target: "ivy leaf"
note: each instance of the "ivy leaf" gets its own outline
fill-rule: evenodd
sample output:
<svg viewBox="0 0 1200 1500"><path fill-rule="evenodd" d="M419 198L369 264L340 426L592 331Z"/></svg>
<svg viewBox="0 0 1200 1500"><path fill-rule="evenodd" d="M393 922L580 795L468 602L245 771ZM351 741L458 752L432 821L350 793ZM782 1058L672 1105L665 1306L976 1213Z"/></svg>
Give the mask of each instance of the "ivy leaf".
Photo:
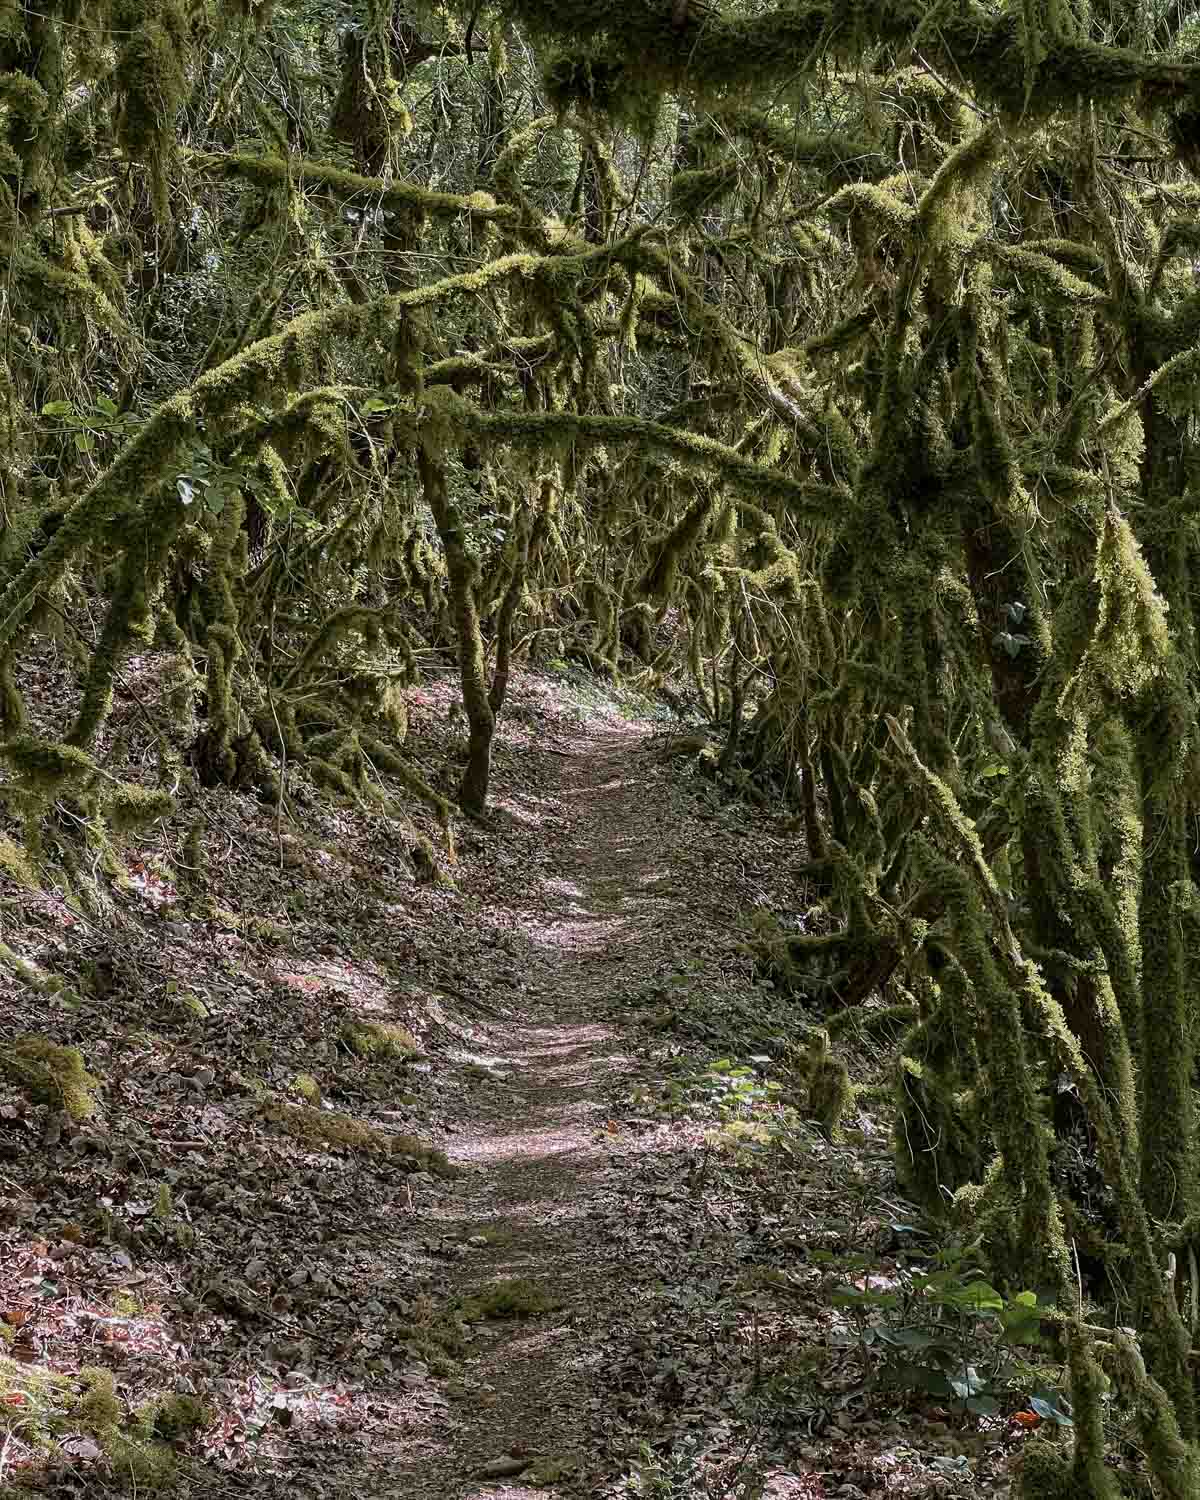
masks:
<svg viewBox="0 0 1200 1500"><path fill-rule="evenodd" d="M225 506L226 496L224 492L218 485L210 484L205 487L205 501L207 509L215 516L221 514Z"/></svg>
<svg viewBox="0 0 1200 1500"><path fill-rule="evenodd" d="M116 418L119 414L117 405L109 397L101 395L96 398L95 405L95 409L104 416L110 418Z"/></svg>
<svg viewBox="0 0 1200 1500"><path fill-rule="evenodd" d="M1061 1409L1054 1400L1039 1396L1032 1396L1029 1401L1030 1408L1045 1421L1049 1421L1060 1427L1069 1428L1074 1426L1073 1418Z"/></svg>
<svg viewBox="0 0 1200 1500"><path fill-rule="evenodd" d="M949 1384L955 1395L964 1400L977 1397L986 1390L987 1380L980 1376L975 1366L969 1364L963 1374L947 1376Z"/></svg>
<svg viewBox="0 0 1200 1500"><path fill-rule="evenodd" d="M1002 647L1011 658L1015 658L1021 650L1022 646L1031 644L1031 638L1023 635L1015 635L1007 631L999 631L994 638L994 643Z"/></svg>
<svg viewBox="0 0 1200 1500"><path fill-rule="evenodd" d="M59 400L46 403L41 410L41 414L45 416L62 417L71 417L74 413L73 405L69 401Z"/></svg>
<svg viewBox="0 0 1200 1500"><path fill-rule="evenodd" d="M984 1280L976 1280L963 1287L961 1291L954 1296L953 1300L983 1312L998 1312L1002 1310L1004 1303L1000 1293Z"/></svg>
<svg viewBox="0 0 1200 1500"><path fill-rule="evenodd" d="M77 431L74 435L73 440L76 450L81 453L91 452L94 446L94 441L90 433L83 431Z"/></svg>

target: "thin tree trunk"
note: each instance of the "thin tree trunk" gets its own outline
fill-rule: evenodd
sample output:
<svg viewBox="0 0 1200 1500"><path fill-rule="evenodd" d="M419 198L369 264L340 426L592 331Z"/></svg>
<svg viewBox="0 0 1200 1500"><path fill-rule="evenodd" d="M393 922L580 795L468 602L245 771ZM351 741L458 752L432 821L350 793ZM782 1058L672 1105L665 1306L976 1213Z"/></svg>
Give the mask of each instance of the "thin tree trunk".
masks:
<svg viewBox="0 0 1200 1500"><path fill-rule="evenodd" d="M730 714L726 741L717 767L722 774L727 774L732 770L740 747L746 687L754 673L753 666L743 678L738 669L739 656L736 641L731 648L730 685Z"/></svg>
<svg viewBox="0 0 1200 1500"><path fill-rule="evenodd" d="M489 698L492 715L498 715L503 708L510 674L513 625L527 576L530 548L529 525L522 516L513 522L522 529L511 576L498 613L496 631L497 646L496 663Z"/></svg>
<svg viewBox="0 0 1200 1500"><path fill-rule="evenodd" d="M462 809L472 816L484 813L489 787L491 754L495 717L489 698L485 657L476 597L476 567L466 547L461 516L450 497L445 468L423 443L418 449L418 465L425 496L436 525L445 555L451 605L457 637L463 703L468 723L468 760L457 798Z"/></svg>

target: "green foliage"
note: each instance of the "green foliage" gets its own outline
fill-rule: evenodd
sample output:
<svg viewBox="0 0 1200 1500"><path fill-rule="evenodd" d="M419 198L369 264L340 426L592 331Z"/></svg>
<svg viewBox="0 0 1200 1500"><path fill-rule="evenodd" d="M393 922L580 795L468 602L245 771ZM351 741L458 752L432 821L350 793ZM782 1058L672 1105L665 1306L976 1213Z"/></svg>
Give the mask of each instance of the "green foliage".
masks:
<svg viewBox="0 0 1200 1500"><path fill-rule="evenodd" d="M962 1252L943 1252L928 1270L901 1269L895 1276L871 1276L869 1266L860 1281L835 1291L834 1302L851 1317L856 1342L873 1356L888 1382L942 1400L976 1416L995 1416L1017 1394L1046 1421L1068 1430L1075 1425L1065 1398L1042 1383L1036 1361L1050 1363L1041 1321L1046 1312L1034 1291L1022 1291L1008 1298L994 1288Z"/></svg>
<svg viewBox="0 0 1200 1500"><path fill-rule="evenodd" d="M338 29L284 4L203 15L171 0L6 12L0 32L0 225L12 307L0 367L0 757L8 812L0 869L29 891L93 868L119 879L111 838L169 815L177 779L257 791L285 816L318 791L384 810L427 877L439 864L403 810L417 802L450 834L457 811L486 814L493 737L513 664L532 654L667 692L705 731L713 780L787 813L807 843L793 922L760 929L750 944L764 974L811 1010L771 1052L794 1062L789 1080L734 1058L675 1084L670 1106L716 1112L723 1141L751 1154L810 1118L834 1136L854 1096L840 1051L895 1041L892 1135L903 1190L951 1223L975 1213L996 1288L1075 1284L1063 1223L1094 1241L1088 1295L1139 1324L1122 1406L1159 1487L1191 1483L1200 1432L1190 1334L1161 1269L1200 1210L1196 1120L1200 634L1194 595L1200 306L1190 274L1200 216L1194 39L1178 6L1146 19L1103 5L809 1L780 8L516 0L475 67L476 7L417 8L389 33L353 4ZM457 660L467 721L456 807L441 776L402 754L410 692L440 660ZM1106 1494L1094 1372L1113 1356L1071 1347L1079 1439L1071 1453L1030 1448L1025 1492ZM303 1074L273 1117L298 1140L426 1161L422 1147L325 1108ZM6 1049L5 1076L82 1119L95 1086L70 1048ZM403 1032L351 1021L341 1040L365 1061L402 1060L414 1043ZM1056 1169L1052 1126L1069 1100L1085 1172ZM53 982L7 948L0 955L25 983ZM1088 1176L1106 1181L1102 1214L1082 1199ZM48 659L78 673L41 692Z"/></svg>

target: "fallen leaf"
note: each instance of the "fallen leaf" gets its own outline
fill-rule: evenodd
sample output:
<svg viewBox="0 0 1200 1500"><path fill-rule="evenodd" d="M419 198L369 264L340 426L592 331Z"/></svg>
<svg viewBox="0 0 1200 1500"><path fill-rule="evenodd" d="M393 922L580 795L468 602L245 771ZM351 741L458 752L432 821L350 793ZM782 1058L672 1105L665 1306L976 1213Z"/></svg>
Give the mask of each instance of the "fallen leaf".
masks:
<svg viewBox="0 0 1200 1500"><path fill-rule="evenodd" d="M63 1445L66 1451L75 1457L87 1461L95 1461L103 1456L103 1450L93 1438L85 1435L69 1439Z"/></svg>

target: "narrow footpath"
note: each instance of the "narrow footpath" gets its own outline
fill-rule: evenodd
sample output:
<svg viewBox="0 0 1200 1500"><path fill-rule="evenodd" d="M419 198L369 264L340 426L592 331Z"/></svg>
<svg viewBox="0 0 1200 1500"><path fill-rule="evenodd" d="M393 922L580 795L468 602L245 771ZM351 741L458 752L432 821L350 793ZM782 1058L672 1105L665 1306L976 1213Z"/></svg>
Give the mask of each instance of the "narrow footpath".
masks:
<svg viewBox="0 0 1200 1500"><path fill-rule="evenodd" d="M485 1322L462 1389L444 1419L396 1443L396 1493L448 1500L486 1494L500 1500L573 1493L601 1475L610 1415L594 1392L597 1373L622 1341L622 1318L657 1271L652 1250L623 1233L631 1158L663 1147L659 1132L623 1128L639 1081L628 1017L681 975L710 989L749 989L749 965L737 950L745 914L774 872L752 868L755 845L746 828L736 836L698 822L694 797L680 793L666 761L646 739L645 729L610 718L580 729L564 749L530 751L539 771L536 794L500 789L496 818L516 835L535 828L545 864L536 887L507 888L495 875L483 909L506 941L524 998L522 1015L486 1026L487 1047L471 1059L496 1075L488 1106L447 1148L452 1161L465 1170L437 1212L440 1231L453 1243L485 1236L490 1243L455 1266L455 1290L470 1297L503 1280L521 1279L553 1309L536 1317ZM771 844L759 842L759 857L770 857Z"/></svg>

